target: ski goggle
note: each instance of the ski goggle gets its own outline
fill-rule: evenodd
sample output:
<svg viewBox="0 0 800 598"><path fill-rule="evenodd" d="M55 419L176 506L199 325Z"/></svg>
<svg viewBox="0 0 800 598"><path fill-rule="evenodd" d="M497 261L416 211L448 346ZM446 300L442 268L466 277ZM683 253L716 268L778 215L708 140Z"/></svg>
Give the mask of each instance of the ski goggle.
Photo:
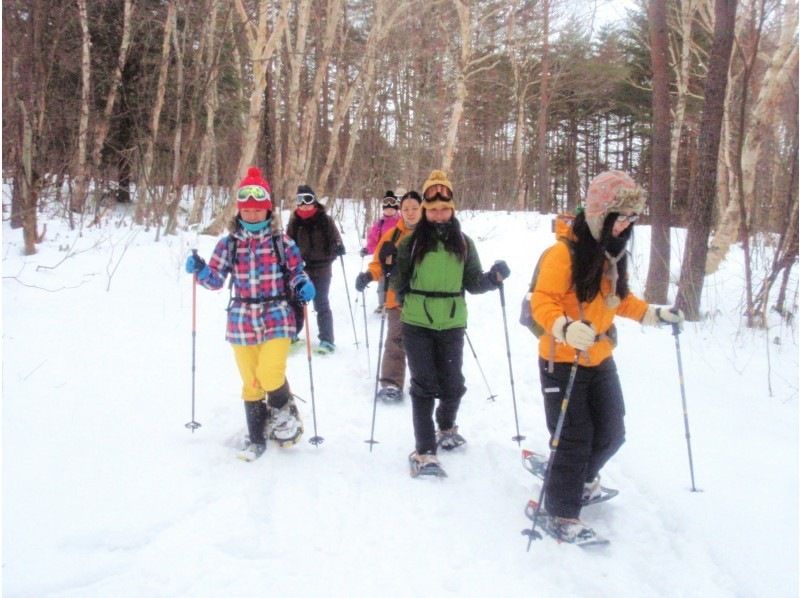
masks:
<svg viewBox="0 0 800 598"><path fill-rule="evenodd" d="M296 203L299 205L309 205L313 204L316 200L316 198L313 194L309 193L301 193L296 195Z"/></svg>
<svg viewBox="0 0 800 598"><path fill-rule="evenodd" d="M425 190L424 197L424 201L437 201L435 200L449 201L453 199L453 195L451 190L446 185L436 184Z"/></svg>
<svg viewBox="0 0 800 598"><path fill-rule="evenodd" d="M634 223L639 219L640 215L635 213L629 215L621 214L617 214L616 222L623 223L625 222Z"/></svg>
<svg viewBox="0 0 800 598"><path fill-rule="evenodd" d="M384 197L383 200L382 206L385 210L385 208L392 208L396 209L399 205L400 202L398 198L394 197Z"/></svg>
<svg viewBox="0 0 800 598"><path fill-rule="evenodd" d="M258 185L247 185L238 189L237 194L237 201L242 202L246 201L251 198L258 202L265 201L270 201L271 198L269 193L265 188Z"/></svg>

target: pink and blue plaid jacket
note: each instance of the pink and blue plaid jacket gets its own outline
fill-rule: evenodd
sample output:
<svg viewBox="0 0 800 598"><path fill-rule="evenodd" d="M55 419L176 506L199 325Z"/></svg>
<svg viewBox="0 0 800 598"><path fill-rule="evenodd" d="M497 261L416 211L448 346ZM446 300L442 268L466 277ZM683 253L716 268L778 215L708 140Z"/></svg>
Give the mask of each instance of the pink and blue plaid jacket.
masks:
<svg viewBox="0 0 800 598"><path fill-rule="evenodd" d="M219 240L208 263L210 275L199 282L203 287L214 290L222 288L228 274L233 278L232 300L228 313L226 340L232 344L245 345L260 344L270 339L295 336L296 332L295 316L286 299L288 291L284 285L283 270L273 246L270 229L255 234L241 229ZM295 289L308 278L304 271L304 264L298 247L286 234L280 234L284 245L285 263L291 288ZM280 296L284 299L248 303L237 299L266 299ZM232 236L236 238L236 259L231 254L233 244Z"/></svg>

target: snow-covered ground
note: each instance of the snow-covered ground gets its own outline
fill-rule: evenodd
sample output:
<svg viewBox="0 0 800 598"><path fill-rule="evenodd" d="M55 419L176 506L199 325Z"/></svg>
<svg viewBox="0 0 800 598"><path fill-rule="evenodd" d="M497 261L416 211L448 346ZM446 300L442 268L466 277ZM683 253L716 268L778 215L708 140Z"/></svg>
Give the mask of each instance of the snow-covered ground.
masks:
<svg viewBox="0 0 800 598"><path fill-rule="evenodd" d="M307 437L292 450L273 449L252 465L236 460L229 441L244 428L238 373L224 335L226 292L197 291L196 418L203 425L193 433L183 426L191 419L192 283L182 265L191 246L207 258L216 239L187 233L153 242L154 234L122 225L74 232L53 219L37 255L23 258L21 233L3 225L3 428L3 595L10 597L77 596L516 596L796 596L798 592L798 330L775 321L768 332L745 330L740 323L743 273L742 254L735 247L718 273L706 280L704 307L712 316L701 324L689 324L680 338L697 492L692 492L674 339L668 329L646 329L622 319L616 355L626 399L627 442L603 472L604 483L621 491L613 501L584 509L583 519L612 541L606 548L583 550L544 539L526 551L524 505L538 487L520 464L501 306L497 292L469 297L469 334L496 401L486 400L490 393L467 346L464 361L468 388L458 420L468 443L462 453L441 455L447 480L411 479L405 461L414 444L409 403L377 406L374 450L369 449L379 325L374 284L365 293L370 356L366 354L362 298L351 287L362 264L352 206L345 212L346 271L359 345L355 345L341 265L336 263L332 292L338 352L312 359L318 432L326 441L316 448L305 441L313 433L308 363L304 348L290 356L289 380L301 397ZM475 239L485 269L496 259L507 259L513 273L506 285L508 325L520 429L526 447L546 452L548 441L538 383L534 338L517 323L519 304L539 252L553 241L548 218L532 214L459 212L464 230ZM632 288L640 294L647 271L649 228L637 225ZM673 273L679 270L683 231L673 233Z"/></svg>

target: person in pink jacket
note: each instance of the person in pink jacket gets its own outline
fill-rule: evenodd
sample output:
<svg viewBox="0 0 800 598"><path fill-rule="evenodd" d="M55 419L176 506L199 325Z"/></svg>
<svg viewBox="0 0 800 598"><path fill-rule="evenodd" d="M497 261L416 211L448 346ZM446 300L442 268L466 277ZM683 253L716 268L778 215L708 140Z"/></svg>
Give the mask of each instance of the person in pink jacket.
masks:
<svg viewBox="0 0 800 598"><path fill-rule="evenodd" d="M392 229L397 224L400 219L399 209L400 200L395 194L393 190L387 190L382 201L382 205L383 213L382 217L375 221L368 232L367 243L365 247L361 250L362 257L374 254L376 248L380 239L385 232ZM379 313L382 311L386 295L384 278L382 276L378 285L378 306L375 313Z"/></svg>

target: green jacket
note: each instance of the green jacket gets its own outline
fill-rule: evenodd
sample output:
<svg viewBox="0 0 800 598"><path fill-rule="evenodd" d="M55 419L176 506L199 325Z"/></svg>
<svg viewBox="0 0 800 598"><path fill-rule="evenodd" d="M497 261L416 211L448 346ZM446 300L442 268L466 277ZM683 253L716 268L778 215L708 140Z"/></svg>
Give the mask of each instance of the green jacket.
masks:
<svg viewBox="0 0 800 598"><path fill-rule="evenodd" d="M390 278L390 285L396 292L403 305L401 319L405 323L435 330L442 330L467 327L467 312L464 290L476 295L497 288L483 272L479 257L472 240L468 236L462 235L467 247L467 256L464 262L445 250L443 244L439 243L436 250L428 252L420 263L415 265L410 261L412 235L403 239L398 248L397 261Z"/></svg>

